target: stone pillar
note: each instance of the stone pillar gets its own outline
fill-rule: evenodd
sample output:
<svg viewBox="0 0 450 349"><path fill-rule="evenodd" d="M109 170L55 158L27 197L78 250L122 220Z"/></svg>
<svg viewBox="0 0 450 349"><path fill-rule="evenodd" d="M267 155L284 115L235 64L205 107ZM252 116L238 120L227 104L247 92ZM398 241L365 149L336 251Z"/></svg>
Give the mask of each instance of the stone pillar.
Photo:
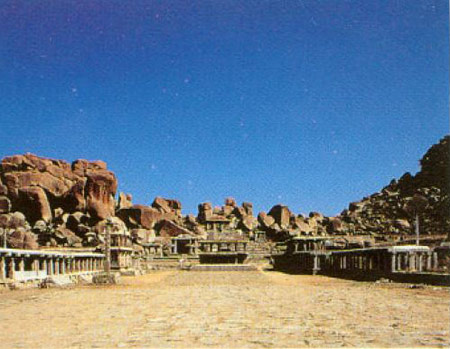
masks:
<svg viewBox="0 0 450 349"><path fill-rule="evenodd" d="M65 258L63 258L65 257L61 258L60 262L60 266L61 274L65 275L64 274L66 273Z"/></svg>
<svg viewBox="0 0 450 349"><path fill-rule="evenodd" d="M40 268L39 260L38 259L34 259L32 262L32 266L31 264L32 271L35 271L37 273L39 272Z"/></svg>
<svg viewBox="0 0 450 349"><path fill-rule="evenodd" d="M47 271L48 275L53 275L54 273L53 263L53 259L51 258L50 258L47 265Z"/></svg>
<svg viewBox="0 0 450 349"><path fill-rule="evenodd" d="M396 256L398 257L397 260L398 258L397 263L397 271L401 271L403 267L402 263L402 259L403 257L401 253L400 253Z"/></svg>
<svg viewBox="0 0 450 349"><path fill-rule="evenodd" d="M418 267L419 272L422 272L423 270L423 253L419 253L418 264L419 264Z"/></svg>
<svg viewBox="0 0 450 349"><path fill-rule="evenodd" d="M6 257L2 256L0 258L0 279L5 280L6 278L6 265L5 258Z"/></svg>
<svg viewBox="0 0 450 349"><path fill-rule="evenodd" d="M44 272L48 274L48 267L47 258L46 260L44 256L44 259L42 263L42 268Z"/></svg>
<svg viewBox="0 0 450 349"><path fill-rule="evenodd" d="M59 275L60 273L60 259L58 258L57 257L54 261L55 271L54 269L55 275Z"/></svg>
<svg viewBox="0 0 450 349"><path fill-rule="evenodd" d="M433 252L432 254L433 258L433 269L438 269L439 265L438 256L437 252Z"/></svg>
<svg viewBox="0 0 450 349"><path fill-rule="evenodd" d="M431 271L432 269L432 257L431 253L427 253L426 260L427 258L427 271Z"/></svg>
<svg viewBox="0 0 450 349"><path fill-rule="evenodd" d="M10 279L15 279L15 267L16 263L15 258L11 257L9 267L9 275Z"/></svg>
<svg viewBox="0 0 450 349"><path fill-rule="evenodd" d="M409 256L409 271L415 271L415 253L410 253Z"/></svg>
<svg viewBox="0 0 450 349"><path fill-rule="evenodd" d="M314 276L315 275L320 271L320 263L319 256L317 255L313 255L313 268L312 272Z"/></svg>
<svg viewBox="0 0 450 349"><path fill-rule="evenodd" d="M397 263L396 262L396 254L394 251L391 256L391 271L393 274L396 270Z"/></svg>
<svg viewBox="0 0 450 349"><path fill-rule="evenodd" d="M25 270L25 268L24 257L20 257L19 264L19 270L20 272L24 272Z"/></svg>

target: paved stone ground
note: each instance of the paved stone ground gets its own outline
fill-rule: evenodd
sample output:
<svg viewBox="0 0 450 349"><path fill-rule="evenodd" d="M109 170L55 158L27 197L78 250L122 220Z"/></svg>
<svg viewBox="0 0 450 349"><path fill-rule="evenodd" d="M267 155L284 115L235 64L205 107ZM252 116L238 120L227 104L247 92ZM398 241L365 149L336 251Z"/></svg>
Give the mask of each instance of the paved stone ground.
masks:
<svg viewBox="0 0 450 349"><path fill-rule="evenodd" d="M295 276L272 272L217 272L161 271L139 277L123 279L123 286L87 286L65 289L4 291L0 293L1 347L243 347L247 347L364 346L378 347L449 346L450 297L448 288L428 287L421 289L409 289L406 285L361 283L318 276Z"/></svg>

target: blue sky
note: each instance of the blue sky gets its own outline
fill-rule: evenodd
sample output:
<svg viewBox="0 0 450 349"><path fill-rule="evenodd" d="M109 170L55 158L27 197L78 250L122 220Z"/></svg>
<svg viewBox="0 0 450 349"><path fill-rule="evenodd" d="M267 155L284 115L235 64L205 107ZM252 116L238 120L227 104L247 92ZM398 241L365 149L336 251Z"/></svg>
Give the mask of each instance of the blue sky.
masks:
<svg viewBox="0 0 450 349"><path fill-rule="evenodd" d="M219 206L227 196L254 203L255 211L268 210L276 203L285 203L297 214L316 210L331 215L338 213L351 202L377 191L407 171L419 171L418 161L427 149L448 132L449 58L448 2L443 0L340 1L243 1L220 0L202 1L94 1L0 1L0 60L1 156L30 152L43 156L71 161L80 158L105 160L119 178L119 190L133 194L135 203L149 204L156 195L181 199L184 213L197 213L197 203L208 201Z"/></svg>

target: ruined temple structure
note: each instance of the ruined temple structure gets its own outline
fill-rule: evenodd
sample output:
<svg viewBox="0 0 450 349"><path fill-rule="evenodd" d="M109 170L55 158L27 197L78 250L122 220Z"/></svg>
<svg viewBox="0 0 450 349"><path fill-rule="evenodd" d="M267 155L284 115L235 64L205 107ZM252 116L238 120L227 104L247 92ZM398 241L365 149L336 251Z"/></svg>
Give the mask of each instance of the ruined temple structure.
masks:
<svg viewBox="0 0 450 349"><path fill-rule="evenodd" d="M248 240L229 240L219 239L217 240L205 240L200 242L200 264L243 264L248 256L247 249Z"/></svg>
<svg viewBox="0 0 450 349"><path fill-rule="evenodd" d="M44 251L65 251L69 253L97 253L105 258L106 223L111 220L110 243L111 268L121 272L152 268L158 263L177 263L180 258L190 263L221 264L244 264L252 261L272 258L279 266L289 259L293 264L309 265L320 264L327 267L319 270L336 270L349 263L346 254L367 258L369 264L374 252L379 265L387 266L389 260L402 254L393 247L406 248L407 259L414 255L415 261L410 263L418 271L430 270L448 272L450 241L450 201L449 197L450 137L446 136L440 142L429 149L420 161L421 169L416 175L408 173L393 181L379 191L351 204L336 217L328 217L314 211L307 215L297 214L284 204L276 204L266 212L254 215L252 202L244 202L240 205L231 197L226 198L223 206L214 206L208 202L199 204L197 215L182 215L182 203L176 199L156 197L150 205L135 204L131 194L117 193L118 180L103 161L76 160L70 164L65 161L45 158L30 154L4 157L0 164L0 242L5 250ZM420 223L419 245L428 248L428 252L416 258L417 250L401 246L416 246L415 223L417 217ZM35 271L46 269L41 263L38 269L34 252L24 261L25 266L34 265ZM9 259L5 259L1 275L7 279L10 274ZM420 210L411 210L419 196L421 204ZM401 261L394 272L405 269Z"/></svg>

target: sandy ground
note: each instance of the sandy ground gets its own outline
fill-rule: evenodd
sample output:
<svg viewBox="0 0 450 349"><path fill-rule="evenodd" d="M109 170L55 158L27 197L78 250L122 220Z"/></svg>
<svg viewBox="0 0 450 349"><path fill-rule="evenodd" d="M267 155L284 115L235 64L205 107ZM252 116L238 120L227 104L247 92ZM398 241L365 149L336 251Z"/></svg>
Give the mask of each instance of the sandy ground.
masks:
<svg viewBox="0 0 450 349"><path fill-rule="evenodd" d="M450 297L448 288L428 287L421 289L411 289L401 284L385 284L361 283L318 276L295 276L272 272L211 272L161 271L139 277L122 279L123 284L116 286L86 286L67 289L57 289L5 291L0 293L1 347L221 347L293 347L318 346L323 347L352 346L376 347L449 346Z"/></svg>

